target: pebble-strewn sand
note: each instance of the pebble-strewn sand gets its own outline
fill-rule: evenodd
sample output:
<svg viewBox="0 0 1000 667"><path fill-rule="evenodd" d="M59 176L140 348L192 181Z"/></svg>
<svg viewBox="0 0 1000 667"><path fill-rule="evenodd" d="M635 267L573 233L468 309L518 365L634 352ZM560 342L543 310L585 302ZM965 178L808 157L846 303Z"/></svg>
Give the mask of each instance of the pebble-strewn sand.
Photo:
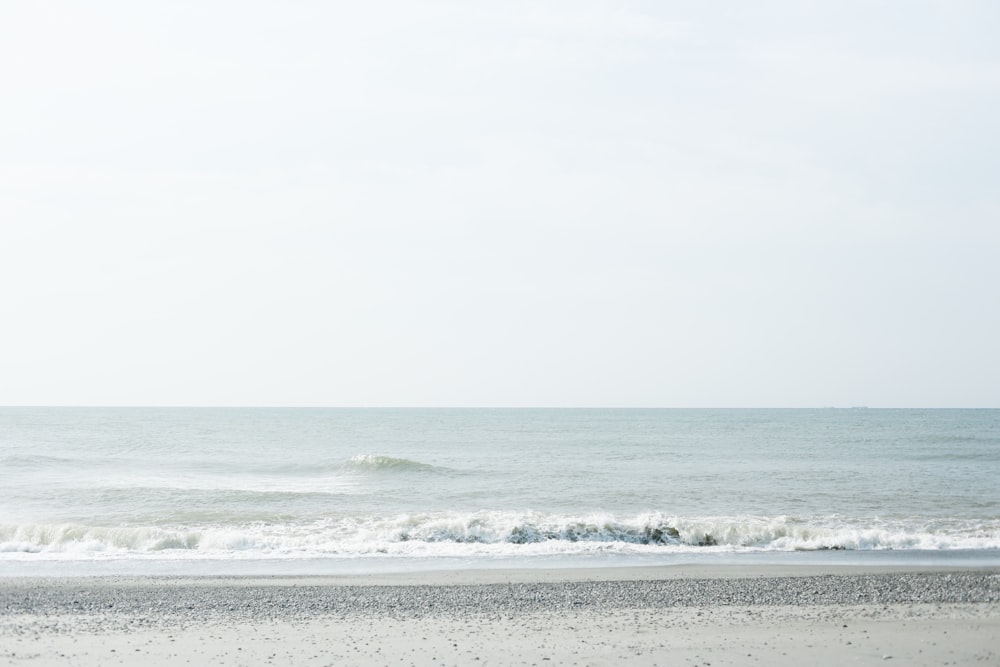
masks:
<svg viewBox="0 0 1000 667"><path fill-rule="evenodd" d="M301 664L306 665L545 665L804 664L958 664L1000 664L1000 570L929 572L839 572L777 577L772 570L717 570L709 577L669 569L415 574L375 581L366 578L56 579L0 579L0 665L212 664L231 665Z"/></svg>

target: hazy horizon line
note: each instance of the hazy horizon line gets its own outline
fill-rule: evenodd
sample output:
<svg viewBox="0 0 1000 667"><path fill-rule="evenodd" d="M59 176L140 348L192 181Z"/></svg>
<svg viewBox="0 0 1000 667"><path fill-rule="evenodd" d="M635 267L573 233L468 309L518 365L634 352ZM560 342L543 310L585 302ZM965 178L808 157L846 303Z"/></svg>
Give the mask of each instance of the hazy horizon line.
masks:
<svg viewBox="0 0 1000 667"><path fill-rule="evenodd" d="M866 405L848 406L643 406L619 406L597 405L575 406L545 405L539 406L495 405L282 405L261 404L245 405L232 404L204 405L171 404L0 404L0 409L33 408L46 409L50 408L71 409L288 409L293 410L316 409L343 410L858 410L996 410L1000 408L984 406L870 406Z"/></svg>

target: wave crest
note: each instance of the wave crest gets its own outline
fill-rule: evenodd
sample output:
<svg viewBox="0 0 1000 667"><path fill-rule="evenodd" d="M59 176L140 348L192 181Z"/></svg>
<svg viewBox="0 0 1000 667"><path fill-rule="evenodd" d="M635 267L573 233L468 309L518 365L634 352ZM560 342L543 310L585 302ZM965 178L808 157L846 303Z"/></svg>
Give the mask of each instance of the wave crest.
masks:
<svg viewBox="0 0 1000 667"><path fill-rule="evenodd" d="M408 459L369 454L355 456L348 460L346 468L358 471L373 472L425 472L437 470L435 466Z"/></svg>
<svg viewBox="0 0 1000 667"><path fill-rule="evenodd" d="M924 525L835 517L678 517L655 513L626 517L603 514L577 516L523 512L446 512L330 518L306 523L257 522L192 526L90 526L75 524L0 524L0 554L8 557L44 555L69 558L134 555L193 558L317 558L333 556L499 556L564 555L599 552L632 553L691 552L695 551L910 550L1000 549L1000 520L972 523L952 521L944 525Z"/></svg>

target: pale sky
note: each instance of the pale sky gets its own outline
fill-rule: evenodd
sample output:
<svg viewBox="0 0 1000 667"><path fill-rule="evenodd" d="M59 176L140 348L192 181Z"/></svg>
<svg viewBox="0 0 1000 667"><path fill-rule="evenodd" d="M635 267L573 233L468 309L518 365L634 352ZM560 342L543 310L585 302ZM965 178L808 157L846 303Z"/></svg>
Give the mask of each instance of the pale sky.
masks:
<svg viewBox="0 0 1000 667"><path fill-rule="evenodd" d="M607 406L720 407L1000 407L1000 2L742 2L417 2L99 1L5 2L0 12L0 405Z"/></svg>

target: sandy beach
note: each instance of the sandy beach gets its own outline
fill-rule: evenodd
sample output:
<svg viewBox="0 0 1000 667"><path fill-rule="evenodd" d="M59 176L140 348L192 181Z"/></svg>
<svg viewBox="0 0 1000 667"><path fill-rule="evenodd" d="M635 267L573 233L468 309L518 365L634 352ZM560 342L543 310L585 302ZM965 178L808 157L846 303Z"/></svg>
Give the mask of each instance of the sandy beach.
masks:
<svg viewBox="0 0 1000 667"><path fill-rule="evenodd" d="M215 665L523 665L581 665L872 664L1000 664L1000 569L788 568L719 566L577 570L492 570L347 577L201 578L89 578L0 580L0 665L210 664Z"/></svg>

